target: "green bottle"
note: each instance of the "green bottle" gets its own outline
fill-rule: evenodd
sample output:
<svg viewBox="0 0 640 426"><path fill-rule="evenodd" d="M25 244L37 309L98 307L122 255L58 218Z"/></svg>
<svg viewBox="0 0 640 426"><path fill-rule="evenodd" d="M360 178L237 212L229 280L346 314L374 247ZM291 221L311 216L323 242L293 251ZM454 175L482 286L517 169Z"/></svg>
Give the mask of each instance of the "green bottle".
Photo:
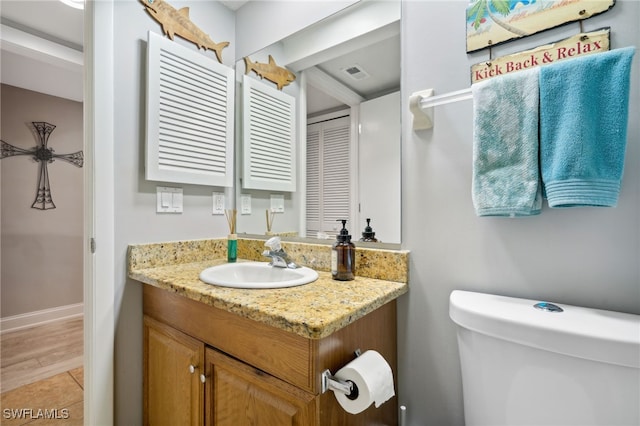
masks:
<svg viewBox="0 0 640 426"><path fill-rule="evenodd" d="M233 263L236 262L237 258L237 234L229 234L228 237L227 254L227 258L229 263Z"/></svg>

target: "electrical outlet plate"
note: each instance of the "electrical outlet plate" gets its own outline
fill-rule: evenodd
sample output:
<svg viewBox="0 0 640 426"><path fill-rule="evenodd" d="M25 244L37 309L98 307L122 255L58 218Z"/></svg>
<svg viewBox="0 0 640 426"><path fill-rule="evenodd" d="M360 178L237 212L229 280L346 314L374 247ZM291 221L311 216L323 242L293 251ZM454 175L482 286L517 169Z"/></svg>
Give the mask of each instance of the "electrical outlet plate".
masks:
<svg viewBox="0 0 640 426"><path fill-rule="evenodd" d="M241 214L244 215L251 214L251 195L249 194L241 194Z"/></svg>
<svg viewBox="0 0 640 426"><path fill-rule="evenodd" d="M215 215L224 215L225 211L225 195L226 194L222 193L213 192L213 199L212 214Z"/></svg>
<svg viewBox="0 0 640 426"><path fill-rule="evenodd" d="M282 194L271 194L270 197L270 206L271 212L278 213L284 213L284 195Z"/></svg>

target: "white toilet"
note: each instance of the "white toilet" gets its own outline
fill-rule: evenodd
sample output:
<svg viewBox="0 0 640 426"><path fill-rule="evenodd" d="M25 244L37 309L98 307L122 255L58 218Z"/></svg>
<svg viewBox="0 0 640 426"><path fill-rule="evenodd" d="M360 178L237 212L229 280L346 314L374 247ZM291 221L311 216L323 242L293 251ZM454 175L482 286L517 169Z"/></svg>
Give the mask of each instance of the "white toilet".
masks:
<svg viewBox="0 0 640 426"><path fill-rule="evenodd" d="M537 301L455 290L450 294L450 317L456 323L462 375L466 425L536 425L581 425L624 426L640 425L640 316L636 315L564 305L542 303L536 308Z"/></svg>

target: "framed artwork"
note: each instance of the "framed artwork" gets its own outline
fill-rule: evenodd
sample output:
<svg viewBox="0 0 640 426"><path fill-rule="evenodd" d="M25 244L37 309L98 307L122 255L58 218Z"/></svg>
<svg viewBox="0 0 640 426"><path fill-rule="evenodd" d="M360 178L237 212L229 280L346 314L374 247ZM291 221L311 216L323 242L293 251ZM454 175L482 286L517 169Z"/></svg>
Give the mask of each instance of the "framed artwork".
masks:
<svg viewBox="0 0 640 426"><path fill-rule="evenodd" d="M614 6L615 0L471 0L466 12L467 46L467 52L472 52L508 41L530 35L571 22L583 20L597 14L605 12Z"/></svg>

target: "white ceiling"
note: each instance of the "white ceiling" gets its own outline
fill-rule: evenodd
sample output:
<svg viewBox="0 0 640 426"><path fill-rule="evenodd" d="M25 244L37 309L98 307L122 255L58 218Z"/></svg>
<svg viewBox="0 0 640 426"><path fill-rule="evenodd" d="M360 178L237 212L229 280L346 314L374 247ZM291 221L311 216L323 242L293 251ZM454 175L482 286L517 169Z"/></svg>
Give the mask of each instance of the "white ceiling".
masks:
<svg viewBox="0 0 640 426"><path fill-rule="evenodd" d="M6 84L51 95L79 101L83 99L82 55L83 33L83 11L68 6L57 0L1 0L0 15L2 26L0 82Z"/></svg>
<svg viewBox="0 0 640 426"><path fill-rule="evenodd" d="M40 33L45 38L76 49L81 51L83 43L83 11L66 5L57 0L2 0L0 11L3 23L20 28L31 29L33 33Z"/></svg>
<svg viewBox="0 0 640 426"><path fill-rule="evenodd" d="M1 0L0 15L3 30L17 30L18 38L10 37L9 31L2 31L0 79L3 83L79 101L82 101L82 67L77 65L77 60L68 61L69 56L82 59L83 29L83 11L68 6L57 0ZM400 41L398 35L375 44L316 65L322 70L344 84L364 98L371 98L400 88ZM308 108L309 113L335 108L339 102L311 88L309 94L312 101ZM341 70L355 65L365 70L369 77L361 80L354 80ZM34 37L43 40L41 50L48 50L45 53L24 47L23 37ZM228 0L221 2L228 8L236 10L245 4L247 0ZM51 85L50 81L55 81L56 85ZM66 59L60 60L60 54Z"/></svg>
<svg viewBox="0 0 640 426"><path fill-rule="evenodd" d="M400 84L400 34L336 58L321 63L318 67L365 98L370 98L394 89L398 89ZM366 77L356 80L343 70L354 66L358 67L365 72Z"/></svg>
<svg viewBox="0 0 640 426"><path fill-rule="evenodd" d="M326 61L316 66L346 86L351 90L366 99L371 99L400 89L400 35L392 37L349 53ZM309 115L336 108L344 104L312 88L308 92L308 101L307 110ZM367 77L360 79L355 79L343 70L354 66L366 72Z"/></svg>
<svg viewBox="0 0 640 426"><path fill-rule="evenodd" d="M235 11L241 7L249 1L250 0L217 0L228 8Z"/></svg>

